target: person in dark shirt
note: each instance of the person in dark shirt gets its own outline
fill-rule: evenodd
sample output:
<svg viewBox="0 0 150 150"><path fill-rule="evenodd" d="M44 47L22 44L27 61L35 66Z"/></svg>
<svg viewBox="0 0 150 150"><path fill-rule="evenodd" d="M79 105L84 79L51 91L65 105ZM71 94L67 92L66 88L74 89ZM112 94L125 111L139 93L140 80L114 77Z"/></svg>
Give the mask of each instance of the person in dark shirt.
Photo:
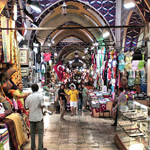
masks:
<svg viewBox="0 0 150 150"><path fill-rule="evenodd" d="M62 83L58 92L59 99L60 109L60 119L61 121L66 119L64 119L65 109L65 105L66 97L64 96L67 96L64 91L65 85L63 84Z"/></svg>
<svg viewBox="0 0 150 150"><path fill-rule="evenodd" d="M79 98L78 109L79 111L82 110L82 90L83 90L81 86L81 84L79 84L78 87L78 89L77 89L79 93Z"/></svg>
<svg viewBox="0 0 150 150"><path fill-rule="evenodd" d="M141 92L141 88L140 85L137 85L135 86L136 92L134 96L134 99L137 100L145 100L147 97L146 93L142 91Z"/></svg>

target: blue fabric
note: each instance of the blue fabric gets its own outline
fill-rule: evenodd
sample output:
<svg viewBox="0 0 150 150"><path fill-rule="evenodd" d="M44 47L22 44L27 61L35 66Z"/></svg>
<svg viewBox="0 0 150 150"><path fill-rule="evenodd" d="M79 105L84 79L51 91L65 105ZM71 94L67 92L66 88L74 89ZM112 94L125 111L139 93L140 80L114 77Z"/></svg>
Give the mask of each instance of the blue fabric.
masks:
<svg viewBox="0 0 150 150"><path fill-rule="evenodd" d="M120 62L119 65L119 70L122 71L125 69L125 62Z"/></svg>
<svg viewBox="0 0 150 150"><path fill-rule="evenodd" d="M120 54L118 57L119 62L120 61L124 60L124 54Z"/></svg>
<svg viewBox="0 0 150 150"><path fill-rule="evenodd" d="M145 71L143 69L141 72L141 90L146 93L147 93L147 83L145 81Z"/></svg>

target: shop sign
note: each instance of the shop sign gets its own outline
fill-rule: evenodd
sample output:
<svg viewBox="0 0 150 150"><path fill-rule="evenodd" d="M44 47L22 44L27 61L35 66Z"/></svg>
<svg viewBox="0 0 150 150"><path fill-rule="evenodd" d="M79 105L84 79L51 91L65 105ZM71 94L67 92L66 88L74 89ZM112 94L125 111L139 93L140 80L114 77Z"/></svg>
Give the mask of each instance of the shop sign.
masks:
<svg viewBox="0 0 150 150"><path fill-rule="evenodd" d="M28 67L26 68L21 68L21 72L22 76L28 76L29 73L28 69L29 71Z"/></svg>
<svg viewBox="0 0 150 150"><path fill-rule="evenodd" d="M19 49L20 55L20 65L28 65L29 64L28 57L28 49Z"/></svg>
<svg viewBox="0 0 150 150"><path fill-rule="evenodd" d="M150 58L150 41L148 41L147 44L147 46L148 58Z"/></svg>
<svg viewBox="0 0 150 150"><path fill-rule="evenodd" d="M0 0L0 13L1 13L6 4L8 0Z"/></svg>

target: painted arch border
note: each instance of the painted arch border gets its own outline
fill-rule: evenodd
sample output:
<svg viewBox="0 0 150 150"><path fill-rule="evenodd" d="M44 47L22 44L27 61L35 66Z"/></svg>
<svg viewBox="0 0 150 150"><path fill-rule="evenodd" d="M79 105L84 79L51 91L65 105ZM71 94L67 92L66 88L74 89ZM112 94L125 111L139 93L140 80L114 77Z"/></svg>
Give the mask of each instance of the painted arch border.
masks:
<svg viewBox="0 0 150 150"><path fill-rule="evenodd" d="M132 18L131 18L133 13L136 13L142 21L146 18L143 18L143 15L142 18L140 14L139 16L139 13L137 11L133 10L129 12L126 22L126 25L129 25L130 21ZM123 36L122 46L124 51L125 47L124 49L126 41L127 33L128 28L125 28ZM138 38L139 38L139 37L138 36Z"/></svg>
<svg viewBox="0 0 150 150"><path fill-rule="evenodd" d="M60 0L56 2L51 5L44 10L37 19L36 21L39 25L40 26L48 17L47 15L51 13L55 8L60 6L61 3L61 5L63 4L63 0ZM100 17L104 23L106 25L110 26L107 20L104 15L95 8L95 7L84 1L78 0L73 0L73 2L76 2L84 4L86 6L87 6L97 13ZM34 37L35 36L36 30L35 30L31 32L30 37L29 45L32 45ZM115 40L115 36L112 30L113 29L110 29L111 34L111 38L112 38L114 42ZM72 1L70 0L66 0L66 2Z"/></svg>

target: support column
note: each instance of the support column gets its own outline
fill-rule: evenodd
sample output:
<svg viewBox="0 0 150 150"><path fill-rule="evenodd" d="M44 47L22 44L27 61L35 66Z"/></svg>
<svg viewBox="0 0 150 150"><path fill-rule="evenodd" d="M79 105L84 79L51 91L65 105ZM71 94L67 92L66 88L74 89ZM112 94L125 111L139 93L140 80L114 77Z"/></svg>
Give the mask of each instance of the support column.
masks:
<svg viewBox="0 0 150 150"><path fill-rule="evenodd" d="M117 26L121 26L121 16L122 4L122 0L116 0L116 20L115 25ZM121 47L121 28L116 28L115 31L116 45L116 47Z"/></svg>
<svg viewBox="0 0 150 150"><path fill-rule="evenodd" d="M149 96L150 98L150 23L147 25L149 25L148 29L149 27L149 41L147 43L147 52L148 50L147 54L148 56L147 63L147 69L146 67L147 73L147 96Z"/></svg>

